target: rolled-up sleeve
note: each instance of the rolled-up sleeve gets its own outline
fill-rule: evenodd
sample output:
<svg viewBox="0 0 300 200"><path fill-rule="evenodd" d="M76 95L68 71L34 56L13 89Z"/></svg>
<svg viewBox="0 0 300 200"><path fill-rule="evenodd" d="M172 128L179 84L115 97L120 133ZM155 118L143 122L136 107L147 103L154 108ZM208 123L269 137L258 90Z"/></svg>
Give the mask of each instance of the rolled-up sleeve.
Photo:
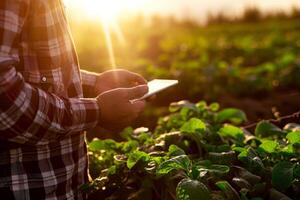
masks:
<svg viewBox="0 0 300 200"><path fill-rule="evenodd" d="M46 92L27 83L21 74L17 72L15 67L18 63L18 59L15 55L15 48L18 44L22 29L27 17L30 0L1 0L0 3L0 139L23 144L42 144L50 141L57 140L70 134L79 134L79 132L95 127L97 125L100 112L96 99L65 98L59 97L54 94Z"/></svg>

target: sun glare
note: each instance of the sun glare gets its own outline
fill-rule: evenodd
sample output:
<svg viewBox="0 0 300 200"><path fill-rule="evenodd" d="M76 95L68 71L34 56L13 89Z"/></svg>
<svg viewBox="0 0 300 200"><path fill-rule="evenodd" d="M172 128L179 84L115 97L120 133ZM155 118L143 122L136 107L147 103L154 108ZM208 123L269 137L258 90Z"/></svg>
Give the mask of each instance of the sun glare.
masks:
<svg viewBox="0 0 300 200"><path fill-rule="evenodd" d="M117 17L121 10L121 7L113 1L97 0L85 0L84 6L83 7L86 14L93 19L97 20L99 19L102 21L107 22L105 23L114 21L116 17Z"/></svg>
<svg viewBox="0 0 300 200"><path fill-rule="evenodd" d="M64 0L70 5L74 5L81 10L80 12L82 13L93 20L101 20L102 22L109 23L116 20L119 15L124 12L138 12L145 4L148 0Z"/></svg>
<svg viewBox="0 0 300 200"><path fill-rule="evenodd" d="M115 34L119 40L119 42L125 44L125 39L122 33L122 31L118 25L117 21L119 16L127 12L137 12L150 0L64 0L67 6L75 8L78 13L77 17L87 17L91 20L98 22L101 22L105 37L105 41L109 55L110 65L111 63L112 68L115 68L117 64L116 63L111 35L111 34Z"/></svg>

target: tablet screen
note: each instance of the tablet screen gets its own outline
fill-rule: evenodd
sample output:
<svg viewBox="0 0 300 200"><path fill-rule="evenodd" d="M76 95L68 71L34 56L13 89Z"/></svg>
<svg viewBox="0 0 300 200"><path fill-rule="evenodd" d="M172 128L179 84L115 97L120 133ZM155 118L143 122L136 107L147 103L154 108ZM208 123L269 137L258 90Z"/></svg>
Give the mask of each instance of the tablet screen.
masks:
<svg viewBox="0 0 300 200"><path fill-rule="evenodd" d="M160 79L155 79L149 82L148 83L149 90L148 93L139 99L137 100L142 100L147 98L165 89L175 85L178 84L178 80L174 80Z"/></svg>

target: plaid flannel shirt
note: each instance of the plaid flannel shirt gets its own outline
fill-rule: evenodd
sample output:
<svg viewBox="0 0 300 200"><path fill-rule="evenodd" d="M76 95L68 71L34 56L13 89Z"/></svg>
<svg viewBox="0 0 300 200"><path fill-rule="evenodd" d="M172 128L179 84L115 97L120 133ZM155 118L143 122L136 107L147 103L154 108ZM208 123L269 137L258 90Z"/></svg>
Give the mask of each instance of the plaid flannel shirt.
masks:
<svg viewBox="0 0 300 200"><path fill-rule="evenodd" d="M0 0L0 7L0 199L81 199L82 195L79 190L80 185L87 182L87 151L83 131L96 126L99 116L99 107L95 99L83 98L83 88L91 88L95 83L95 75L79 70L76 54L65 15L61 0Z"/></svg>

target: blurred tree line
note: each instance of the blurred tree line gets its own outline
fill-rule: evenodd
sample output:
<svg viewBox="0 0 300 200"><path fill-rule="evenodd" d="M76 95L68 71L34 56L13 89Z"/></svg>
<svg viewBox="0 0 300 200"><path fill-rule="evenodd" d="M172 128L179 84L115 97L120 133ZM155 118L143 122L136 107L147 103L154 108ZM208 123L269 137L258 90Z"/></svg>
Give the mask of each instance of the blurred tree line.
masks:
<svg viewBox="0 0 300 200"><path fill-rule="evenodd" d="M294 7L291 13L278 12L262 13L258 8L248 7L240 17L231 17L224 14L208 15L207 24L203 25L192 19L179 20L173 17L152 16L149 20L141 15L120 19L118 26L111 25L111 40L114 51L114 56L118 66L140 73L149 80L156 78L167 78L178 79L180 83L178 86L158 95L157 100L146 110L144 119L139 124L144 125L155 124L157 116L161 116L167 112L167 106L170 102L185 99L189 99L196 102L202 99L209 102L218 101L221 105L238 107L246 111L251 119L257 119L272 115L271 108L276 106L283 113L289 113L300 108L298 100L300 96L290 98L289 94L300 90L300 9ZM77 21L71 19L71 26L80 62L82 68L93 71L100 72L108 69L112 69L107 48L107 38L100 23L89 21Z"/></svg>

